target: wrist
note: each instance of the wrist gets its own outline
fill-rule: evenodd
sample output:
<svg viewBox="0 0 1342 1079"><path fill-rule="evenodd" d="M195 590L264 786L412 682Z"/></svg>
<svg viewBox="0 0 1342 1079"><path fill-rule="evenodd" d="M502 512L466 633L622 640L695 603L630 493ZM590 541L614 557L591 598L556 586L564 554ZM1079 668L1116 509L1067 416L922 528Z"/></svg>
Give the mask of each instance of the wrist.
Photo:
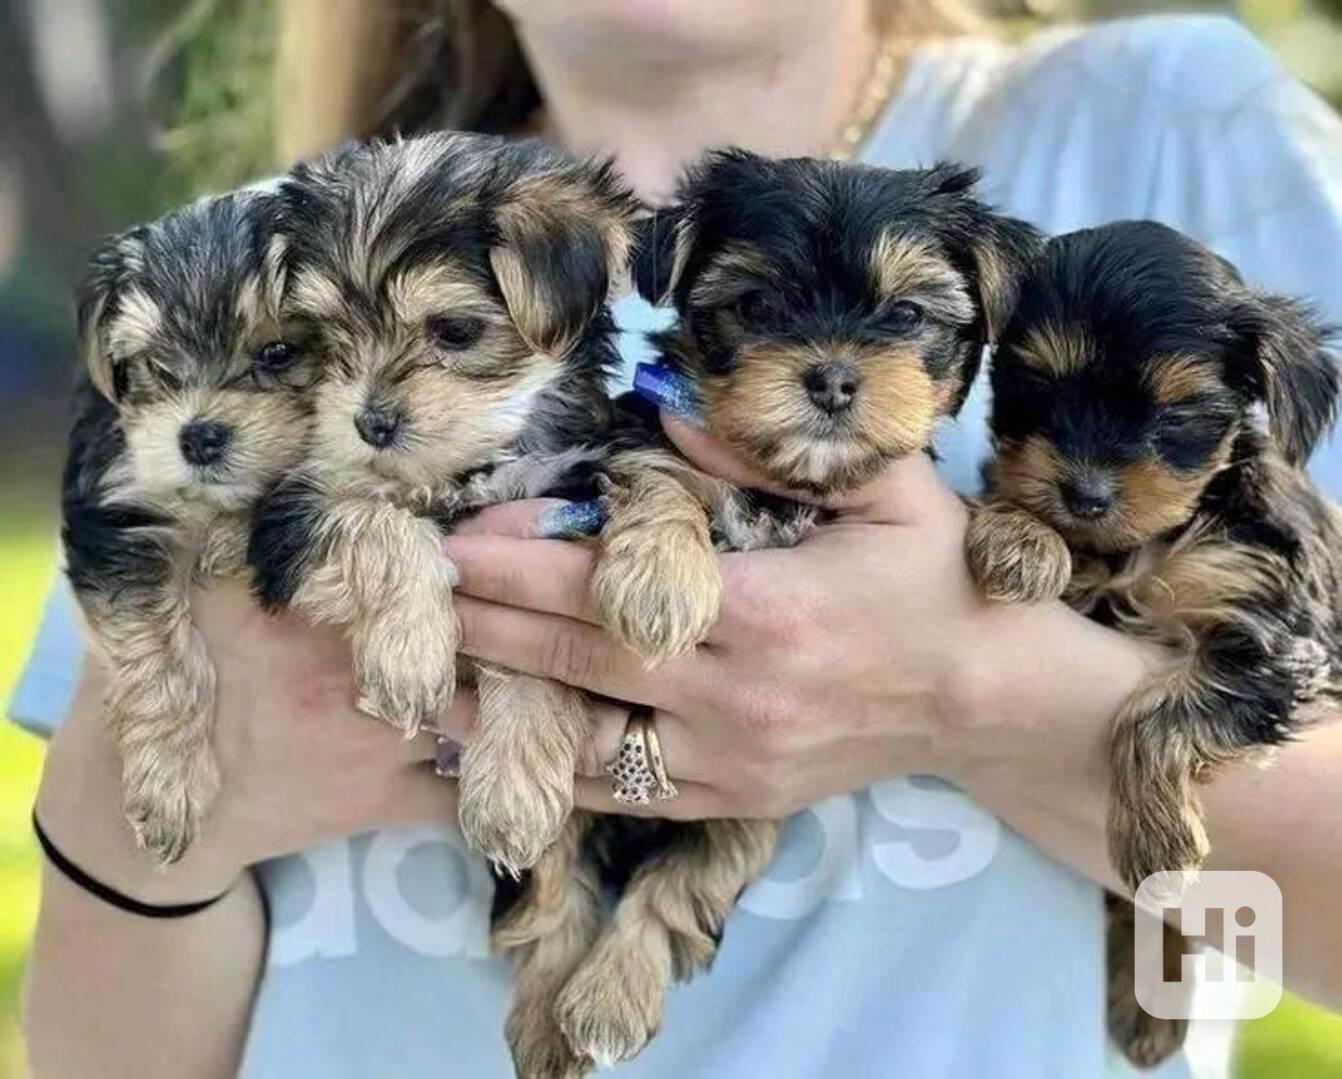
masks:
<svg viewBox="0 0 1342 1079"><path fill-rule="evenodd" d="M164 869L137 846L122 809L120 762L101 725L100 689L86 678L70 714L54 737L45 762L35 812L49 838L63 855L94 879L127 896L147 904L168 905L201 901L220 895L235 884L245 869L243 860L212 836L208 823L200 839L177 864Z"/></svg>
<svg viewBox="0 0 1342 1079"><path fill-rule="evenodd" d="M983 605L965 635L965 647L958 649L938 698L937 751L942 775L970 791L1012 789L1049 778L1044 773L1085 773L1107 783L1107 746L1112 721L1125 699L1158 669L1163 657L1158 649L1106 629L1058 603L1026 606Z"/></svg>

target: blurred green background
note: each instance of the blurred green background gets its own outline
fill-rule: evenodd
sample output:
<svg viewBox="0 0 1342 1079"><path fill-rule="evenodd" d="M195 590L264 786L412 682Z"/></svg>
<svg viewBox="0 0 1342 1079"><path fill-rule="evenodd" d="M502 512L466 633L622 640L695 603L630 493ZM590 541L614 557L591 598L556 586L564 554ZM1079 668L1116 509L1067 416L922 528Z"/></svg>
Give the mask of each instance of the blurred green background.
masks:
<svg viewBox="0 0 1342 1079"><path fill-rule="evenodd" d="M270 169L270 109L276 0L0 0L0 112L7 138L0 148L0 394L6 418L0 434L0 590L7 611L0 623L0 698L5 710L37 624L41 601L55 570L55 494L70 364L71 353L66 299L81 250L97 234L149 215L202 189L227 186ZM0 1079L23 1075L17 1013L23 958L36 910L36 858L27 822L42 757L39 741L0 721ZM1240 1079L1319 1079L1342 1075L1342 1020L1289 997L1273 1015L1239 1028L1236 1073ZM1241 0L1232 9L1320 91L1342 104L1342 0ZM995 13L1014 36L1048 20L1115 16L1190 4L1118 3L1111 0L1000 0Z"/></svg>

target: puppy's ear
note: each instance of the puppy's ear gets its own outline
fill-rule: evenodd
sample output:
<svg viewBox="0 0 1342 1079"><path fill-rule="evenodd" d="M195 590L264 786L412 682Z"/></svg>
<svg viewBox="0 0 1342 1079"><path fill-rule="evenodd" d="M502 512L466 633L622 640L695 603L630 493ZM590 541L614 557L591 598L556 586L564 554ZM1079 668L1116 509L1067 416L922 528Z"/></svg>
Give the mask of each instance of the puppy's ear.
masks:
<svg viewBox="0 0 1342 1079"><path fill-rule="evenodd" d="M123 393L122 361L114 353L108 330L133 266L141 249L140 236L132 232L108 238L92 254L83 280L76 293L77 330L81 355L93 386L107 399L115 403Z"/></svg>
<svg viewBox="0 0 1342 1079"><path fill-rule="evenodd" d="M683 204L678 203L651 212L637 222L632 268L634 286L643 298L656 305L664 304L675 290L683 270L689 239L687 232L688 215Z"/></svg>
<svg viewBox="0 0 1342 1079"><path fill-rule="evenodd" d="M985 210L980 223L981 231L969 243L976 272L978 293L983 313L985 331L990 342L995 342L1005 328L1015 310L1022 286L1043 249L1043 236L1037 229L1024 221Z"/></svg>
<svg viewBox="0 0 1342 1079"><path fill-rule="evenodd" d="M1266 293L1253 293L1239 305L1230 322L1241 343L1232 377L1237 377L1242 388L1266 406L1270 434L1290 464L1304 464L1335 418L1339 394L1339 373L1336 359L1331 353L1332 336L1307 305L1290 298Z"/></svg>
<svg viewBox="0 0 1342 1079"><path fill-rule="evenodd" d="M1043 250L1044 236L1038 229L1024 221L998 213L975 197L973 193L981 175L977 169L944 162L930 170L927 181L934 195L948 199L946 221L951 243L973 284L982 314L985 335L989 341L996 341L1013 313L1023 282Z"/></svg>
<svg viewBox="0 0 1342 1079"><path fill-rule="evenodd" d="M518 332L530 347L540 353L562 357L573 347L604 303L627 278L637 202L616 178L611 164L568 164L518 179L501 197L493 215L498 241L490 250L490 264Z"/></svg>

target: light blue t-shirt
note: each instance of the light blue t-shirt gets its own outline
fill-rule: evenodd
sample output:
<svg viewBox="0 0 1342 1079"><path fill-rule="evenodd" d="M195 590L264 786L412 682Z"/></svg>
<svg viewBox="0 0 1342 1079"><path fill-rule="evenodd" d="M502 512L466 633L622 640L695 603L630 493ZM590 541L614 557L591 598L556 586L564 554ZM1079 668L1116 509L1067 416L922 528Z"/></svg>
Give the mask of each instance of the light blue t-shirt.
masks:
<svg viewBox="0 0 1342 1079"><path fill-rule="evenodd" d="M662 1032L644 1053L616 1074L641 1079L879 1077L922 1079L1072 1079L1133 1074L1105 1043L1101 893L945 784L924 778L892 778L861 792L832 798L789 820L774 865L742 898L712 973L672 993ZM1122 22L1086 31L1051 32L1018 47L977 39L921 49L863 156L872 163L903 166L950 158L983 166L986 194L1004 208L1056 232L1126 217L1157 217L1214 245L1262 285L1312 298L1334 322L1342 322L1342 122L1289 77L1247 33L1227 21L1190 17ZM512 1075L501 1031L510 988L507 967L487 954L490 875L447 827L384 830L267 864L260 873L275 919L243 1070L252 1079L492 1078ZM81 645L69 592L57 588L12 711L20 722L50 730L71 701ZM958 424L941 438L945 475L957 488L972 489L985 448L985 386L978 384ZM1224 1074L1224 1030L1199 1031L1207 1075ZM1315 462L1317 477L1335 492L1342 488L1342 456L1330 445ZM635 332L654 317L647 306L628 299L618 306L622 327ZM1178 1059L1159 1072L1163 1078L1188 1074ZM627 358L642 345L629 333Z"/></svg>

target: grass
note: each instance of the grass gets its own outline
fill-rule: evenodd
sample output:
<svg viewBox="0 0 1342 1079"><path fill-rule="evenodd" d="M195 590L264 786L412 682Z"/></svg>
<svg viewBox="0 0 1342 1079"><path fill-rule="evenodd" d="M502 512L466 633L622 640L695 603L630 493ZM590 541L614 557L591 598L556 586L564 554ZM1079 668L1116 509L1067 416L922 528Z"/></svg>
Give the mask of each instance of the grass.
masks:
<svg viewBox="0 0 1342 1079"><path fill-rule="evenodd" d="M23 960L37 913L37 856L29 835L28 816L35 793L42 752L41 742L0 719L0 1076L20 1076L23 1070L18 1030L18 999ZM0 519L0 561L3 571L6 618L0 621L0 715L7 715L10 695L27 653L40 614L42 599L53 572L55 541L53 523L43 515L32 513L4 512Z"/></svg>

